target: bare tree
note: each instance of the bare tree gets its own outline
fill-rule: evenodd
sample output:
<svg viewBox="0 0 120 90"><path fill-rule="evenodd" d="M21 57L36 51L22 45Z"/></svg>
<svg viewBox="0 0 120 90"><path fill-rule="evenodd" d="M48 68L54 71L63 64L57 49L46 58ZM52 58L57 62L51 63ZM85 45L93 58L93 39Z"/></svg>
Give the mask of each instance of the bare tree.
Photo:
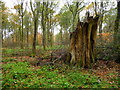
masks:
<svg viewBox="0 0 120 90"><path fill-rule="evenodd" d="M36 53L36 38L37 34L38 24L39 12L40 2L34 2L34 4L31 0L30 3L30 5L33 16L34 24L34 33L33 42L32 49L33 53ZM33 9L33 3L35 7Z"/></svg>
<svg viewBox="0 0 120 90"><path fill-rule="evenodd" d="M80 7L80 5L84 2L73 2L73 5L70 5L67 1L67 5L72 14L72 22L73 26L72 24L72 30L76 29L75 28L75 20L78 13L79 16L80 11L83 11L81 10L85 7L84 6Z"/></svg>

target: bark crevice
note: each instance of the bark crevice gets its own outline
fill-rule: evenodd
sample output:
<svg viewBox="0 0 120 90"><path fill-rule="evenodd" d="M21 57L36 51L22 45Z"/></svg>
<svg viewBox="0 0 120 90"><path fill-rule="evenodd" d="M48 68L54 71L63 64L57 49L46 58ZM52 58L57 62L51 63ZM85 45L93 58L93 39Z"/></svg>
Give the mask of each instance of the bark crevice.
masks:
<svg viewBox="0 0 120 90"><path fill-rule="evenodd" d="M80 22L79 20L75 31L71 33L70 38L70 51L71 57L69 61L71 65L79 66L84 67L90 67L91 63L95 62L94 61L94 57L95 59L94 54L95 53L94 50L95 44L97 32L97 29L99 16L95 16L97 17L92 18L94 17L89 17L87 18L87 22Z"/></svg>

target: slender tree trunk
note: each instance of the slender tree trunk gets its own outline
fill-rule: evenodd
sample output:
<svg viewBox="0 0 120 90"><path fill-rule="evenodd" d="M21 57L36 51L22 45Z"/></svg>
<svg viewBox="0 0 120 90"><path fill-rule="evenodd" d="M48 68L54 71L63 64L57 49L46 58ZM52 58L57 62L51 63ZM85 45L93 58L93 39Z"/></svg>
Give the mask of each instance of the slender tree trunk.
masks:
<svg viewBox="0 0 120 90"><path fill-rule="evenodd" d="M24 46L23 47L24 43L24 37L23 33L24 35L23 28L23 15L22 18L22 23L20 24L22 24L21 28L22 32L21 30L21 37L22 35L21 39L22 39L21 47L23 50Z"/></svg>
<svg viewBox="0 0 120 90"><path fill-rule="evenodd" d="M33 40L32 51L35 55L36 53L36 42L37 36L38 22L39 16L39 12L38 8L40 7L40 3L38 2L36 2L36 9L33 10L32 1L30 1L30 6L33 14L34 24L34 33Z"/></svg>
<svg viewBox="0 0 120 90"><path fill-rule="evenodd" d="M3 36L4 34L3 40L4 38L4 44L6 44L6 39L7 37L6 32L7 34L6 27L5 25L4 33ZM6 47L6 46L5 45L5 47Z"/></svg>
<svg viewBox="0 0 120 90"><path fill-rule="evenodd" d="M98 19L100 17L96 16L95 18L92 17L88 17L87 22L83 23L84 22L78 22L76 30L72 33L71 32L70 39L70 54L69 56L71 57L70 61L68 60L66 61L69 61L71 65L86 67L90 67L91 63L95 62L94 61L94 50L96 37L97 33Z"/></svg>
<svg viewBox="0 0 120 90"><path fill-rule="evenodd" d="M21 40L22 42L21 36L22 38L21 31L21 25L19 28L19 39L18 44L19 42L20 47L22 47L22 45L21 42L22 44Z"/></svg>
<svg viewBox="0 0 120 90"><path fill-rule="evenodd" d="M119 28L120 16L120 0L117 4L117 16L115 21L114 34L114 45L116 45L119 41L117 34L120 33Z"/></svg>
<svg viewBox="0 0 120 90"><path fill-rule="evenodd" d="M50 20L49 24L50 28L50 45L52 48L54 40L53 41L54 31L52 24L53 26L52 17L52 13L50 13Z"/></svg>
<svg viewBox="0 0 120 90"><path fill-rule="evenodd" d="M43 2L43 6L42 15L42 20L41 20L43 31L43 48L45 51L46 47L46 26L44 14L44 10L45 6L44 8L45 2Z"/></svg>
<svg viewBox="0 0 120 90"><path fill-rule="evenodd" d="M53 38L54 34L53 36L54 32L54 31L52 27L53 23L52 21L52 17L53 13L51 12L49 12L50 16L49 14L49 23L50 35L50 45L52 48L53 44ZM50 8L52 8L53 4L53 2L50 3Z"/></svg>
<svg viewBox="0 0 120 90"><path fill-rule="evenodd" d="M48 25L47 30L47 37L46 41L48 48L50 45L50 37L51 35L50 30Z"/></svg>
<svg viewBox="0 0 120 90"><path fill-rule="evenodd" d="M49 17L48 13L49 14L48 8L48 4L50 3L46 2L45 11L46 9L45 13L45 17L46 25L46 30L47 34L46 32L47 39L46 37L46 43L49 48L50 45L50 23L48 15Z"/></svg>
<svg viewBox="0 0 120 90"><path fill-rule="evenodd" d="M99 28L100 40L102 46L102 30L103 18L103 2L101 2L101 16L99 22Z"/></svg>
<svg viewBox="0 0 120 90"><path fill-rule="evenodd" d="M36 42L37 30L37 19L34 15L34 32L33 45L33 53L36 53Z"/></svg>
<svg viewBox="0 0 120 90"><path fill-rule="evenodd" d="M3 45L3 40L4 42L3 35L3 29L1 30L2 42L2 47Z"/></svg>
<svg viewBox="0 0 120 90"><path fill-rule="evenodd" d="M114 34L114 51L116 55L116 62L119 62L120 64L120 53L119 49L120 41L120 1L118 1L117 4L117 16L115 21Z"/></svg>
<svg viewBox="0 0 120 90"><path fill-rule="evenodd" d="M18 43L17 43L19 35L18 37L18 29L16 27L16 31L17 30L15 35L16 41L16 45L18 48Z"/></svg>
<svg viewBox="0 0 120 90"><path fill-rule="evenodd" d="M53 41L53 33L52 29L50 29L49 36L49 41L48 39L49 43L49 46L52 47Z"/></svg>
<svg viewBox="0 0 120 90"><path fill-rule="evenodd" d="M1 22L2 24L1 29L1 33L0 31L1 35L2 41L2 47L3 45L4 40L3 37L3 24L4 26L3 14L1 12L0 16L1 15L2 22ZM2 7L2 9L3 9L3 8Z"/></svg>
<svg viewBox="0 0 120 90"><path fill-rule="evenodd" d="M29 47L29 27L27 30L27 47Z"/></svg>
<svg viewBox="0 0 120 90"><path fill-rule="evenodd" d="M24 48L23 44L24 46L24 37L23 33L24 35L23 28L23 15L24 17L23 12L23 0L21 3L21 37L22 35L21 40L21 48L22 50Z"/></svg>
<svg viewBox="0 0 120 90"><path fill-rule="evenodd" d="M54 40L53 35L54 37L54 30L55 29L51 28L51 32L50 39L51 41L50 42L51 48L53 46Z"/></svg>
<svg viewBox="0 0 120 90"><path fill-rule="evenodd" d="M52 48L53 44L53 32L51 30L50 35L50 45Z"/></svg>
<svg viewBox="0 0 120 90"><path fill-rule="evenodd" d="M62 35L63 36L62 28L61 26L60 33L60 41L62 46L63 39Z"/></svg>
<svg viewBox="0 0 120 90"><path fill-rule="evenodd" d="M46 30L44 24L43 26L43 45L44 51L46 48Z"/></svg>

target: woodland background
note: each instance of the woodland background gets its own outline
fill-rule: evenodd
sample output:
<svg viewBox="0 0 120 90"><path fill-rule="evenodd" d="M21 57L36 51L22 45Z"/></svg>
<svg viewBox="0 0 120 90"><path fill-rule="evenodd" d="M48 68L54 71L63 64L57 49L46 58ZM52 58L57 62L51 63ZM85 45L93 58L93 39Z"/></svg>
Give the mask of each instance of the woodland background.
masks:
<svg viewBox="0 0 120 90"><path fill-rule="evenodd" d="M8 7L4 1L0 1L1 26L0 28L1 37L2 65L3 78L2 87L5 88L10 88L8 87L17 88L41 88L39 87L46 88L99 88L97 87L104 88L119 88L119 72L120 52L120 1L108 2L107 1L101 2L103 1L86 2L83 0L79 2L71 1L67 1L59 8L60 2L52 2L48 1L44 2L40 1L36 2L32 0L28 1L22 0L18 1L16 0L12 8ZM87 18L91 16L96 17L94 16L99 15L99 18L97 28L96 44L94 49L95 51L95 62L91 64L90 68L80 68L71 66L66 62L67 58L66 53L70 52L70 35L75 31L77 27L78 21L86 22ZM61 77L58 80L57 77Z"/></svg>

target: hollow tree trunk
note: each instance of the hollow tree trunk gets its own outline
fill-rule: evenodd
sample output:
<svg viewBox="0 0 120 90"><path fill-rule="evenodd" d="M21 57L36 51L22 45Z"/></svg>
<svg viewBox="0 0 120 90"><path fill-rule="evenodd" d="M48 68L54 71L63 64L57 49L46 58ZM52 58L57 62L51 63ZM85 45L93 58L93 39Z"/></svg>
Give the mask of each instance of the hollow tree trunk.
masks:
<svg viewBox="0 0 120 90"><path fill-rule="evenodd" d="M94 50L96 37L97 33L98 19L100 17L96 16L95 18L91 17L89 17L87 18L87 22L83 23L85 22L78 22L77 27L75 31L71 33L70 38L70 54L71 56L70 63L72 65L86 67L90 67L91 63L95 62L94 61Z"/></svg>

